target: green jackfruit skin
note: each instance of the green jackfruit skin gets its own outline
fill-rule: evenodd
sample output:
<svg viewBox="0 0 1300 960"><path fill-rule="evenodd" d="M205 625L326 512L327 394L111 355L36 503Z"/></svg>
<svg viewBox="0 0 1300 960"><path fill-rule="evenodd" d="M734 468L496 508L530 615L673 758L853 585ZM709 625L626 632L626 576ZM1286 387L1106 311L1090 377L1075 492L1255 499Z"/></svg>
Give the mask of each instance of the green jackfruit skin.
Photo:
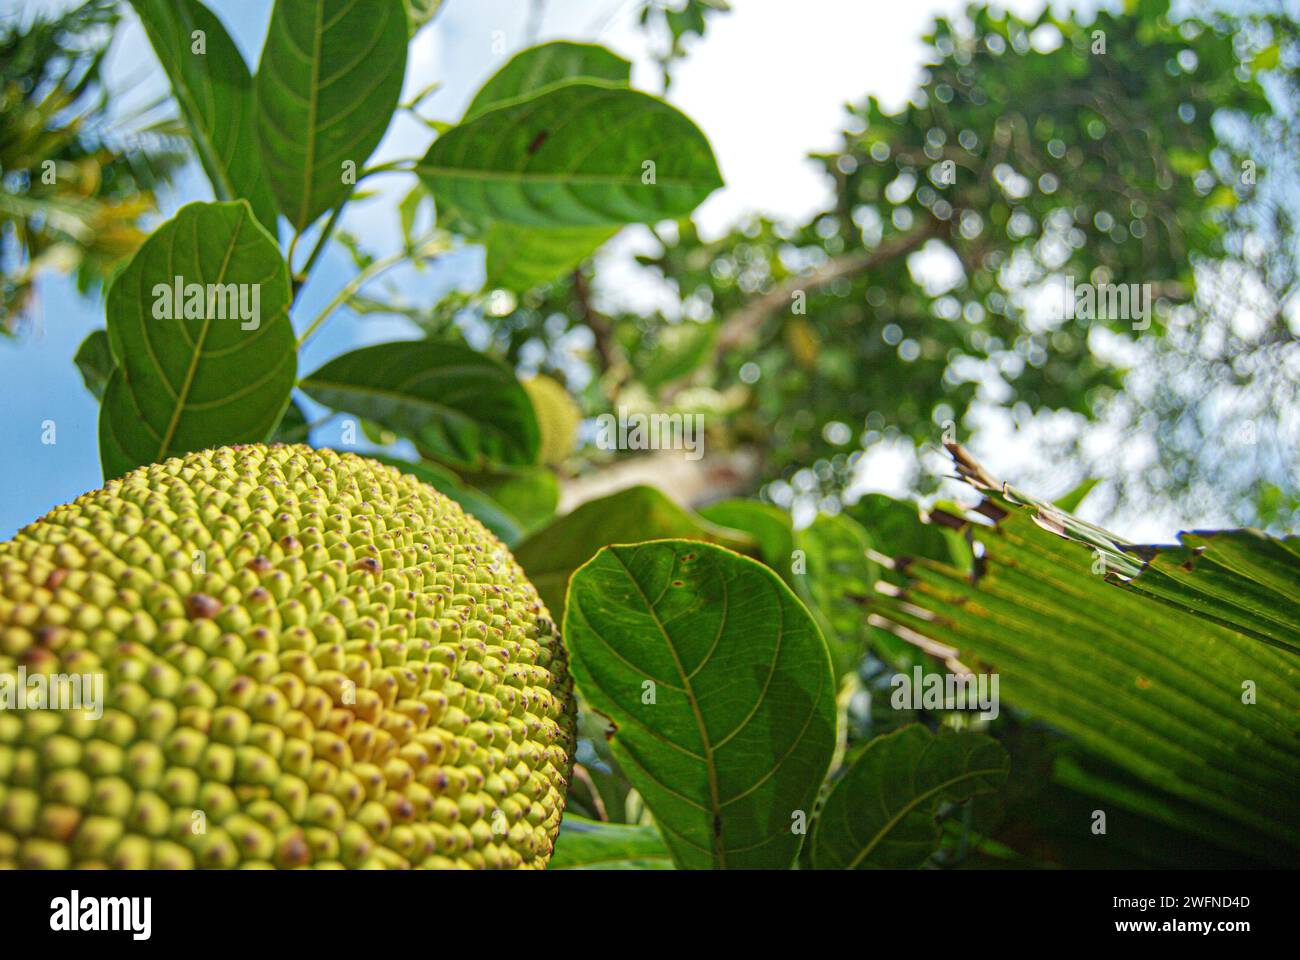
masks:
<svg viewBox="0 0 1300 960"><path fill-rule="evenodd" d="M0 867L227 868L237 867L474 868L545 867L559 826L574 745L575 706L558 629L507 548L455 503L407 474L359 456L299 446L250 446L213 449L141 468L48 514L0 546L0 673L103 674L104 712L97 720L83 710L0 709Z"/></svg>

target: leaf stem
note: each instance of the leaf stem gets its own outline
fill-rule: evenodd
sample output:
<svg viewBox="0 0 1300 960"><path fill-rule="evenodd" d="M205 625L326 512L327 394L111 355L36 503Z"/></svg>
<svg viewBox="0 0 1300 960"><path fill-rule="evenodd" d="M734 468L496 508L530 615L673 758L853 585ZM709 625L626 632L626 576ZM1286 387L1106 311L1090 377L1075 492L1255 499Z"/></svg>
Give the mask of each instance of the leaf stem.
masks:
<svg viewBox="0 0 1300 960"><path fill-rule="evenodd" d="M295 294L308 278L312 269L326 246L336 224L346 204L341 202L333 211L323 227L317 240L302 269L292 274ZM293 270L291 258L289 269Z"/></svg>
<svg viewBox="0 0 1300 960"><path fill-rule="evenodd" d="M353 277L330 301L300 336L298 342L299 349L336 310L357 294L364 285L389 269L407 260L423 259L447 249L445 239L439 235L431 235L413 244L410 251L404 249L387 257L374 261Z"/></svg>
<svg viewBox="0 0 1300 960"><path fill-rule="evenodd" d="M289 267L290 273L292 277L292 265L297 246L302 235L300 230L295 229L294 234L289 244L286 256L286 261Z"/></svg>
<svg viewBox="0 0 1300 960"><path fill-rule="evenodd" d="M358 178L358 182L370 175L393 172L414 172L414 164L418 164L422 157L408 157L394 160L364 169ZM412 164L408 167L404 164Z"/></svg>

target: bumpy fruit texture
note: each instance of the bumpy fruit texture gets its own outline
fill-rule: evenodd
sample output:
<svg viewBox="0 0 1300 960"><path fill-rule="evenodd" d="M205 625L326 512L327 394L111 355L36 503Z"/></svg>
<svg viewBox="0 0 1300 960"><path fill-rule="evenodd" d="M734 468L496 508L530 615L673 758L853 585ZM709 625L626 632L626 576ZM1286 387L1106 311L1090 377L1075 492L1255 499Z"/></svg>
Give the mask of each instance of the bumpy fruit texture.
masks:
<svg viewBox="0 0 1300 960"><path fill-rule="evenodd" d="M559 633L535 590L503 545L452 501L398 470L363 458L299 446L247 446L203 452L140 469L49 514L0 546L0 674L103 674L104 712L97 720L82 710L0 709L0 867L543 867L558 829L574 740L574 706Z"/></svg>
<svg viewBox="0 0 1300 960"><path fill-rule="evenodd" d="M533 405L539 426L541 438L539 461L544 464L555 465L565 460L574 448L581 419L581 413L565 388L549 377L538 375L521 382Z"/></svg>

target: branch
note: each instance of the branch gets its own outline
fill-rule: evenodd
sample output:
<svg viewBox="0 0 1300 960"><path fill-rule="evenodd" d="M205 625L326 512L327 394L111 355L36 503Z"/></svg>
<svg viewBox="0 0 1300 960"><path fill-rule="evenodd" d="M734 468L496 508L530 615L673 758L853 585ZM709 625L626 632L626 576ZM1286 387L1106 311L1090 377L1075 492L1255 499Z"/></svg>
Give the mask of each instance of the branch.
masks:
<svg viewBox="0 0 1300 960"><path fill-rule="evenodd" d="M597 312L592 305L589 285L580 268L575 268L572 273L572 281L575 301L581 315L582 321L592 330L596 350L601 360L604 370L608 371L614 365L614 349L612 341L612 332L608 320Z"/></svg>
<svg viewBox="0 0 1300 960"><path fill-rule="evenodd" d="M672 500L689 510L731 496L749 495L754 491L762 472L759 452L746 448L708 452L700 460L686 460L681 451L661 450L616 461L579 477L562 481L558 514L566 514L587 501L607 496L629 487L643 485L657 488Z"/></svg>
<svg viewBox="0 0 1300 960"><path fill-rule="evenodd" d="M881 264L909 254L940 232L941 222L932 218L927 223L908 233L895 235L871 250L854 251L831 259L810 273L789 278L746 303L727 317L719 334L717 349L719 353L746 345L755 338L762 323L769 315L786 305L797 291L809 291L823 287L842 277L852 276L872 269Z"/></svg>
<svg viewBox="0 0 1300 960"><path fill-rule="evenodd" d="M596 353L599 357L601 369L600 374L601 381L611 402L616 399L624 382L631 373L614 335L614 329L610 319L595 308L591 300L591 293L587 279L579 267L572 272L574 299L584 323L592 331Z"/></svg>

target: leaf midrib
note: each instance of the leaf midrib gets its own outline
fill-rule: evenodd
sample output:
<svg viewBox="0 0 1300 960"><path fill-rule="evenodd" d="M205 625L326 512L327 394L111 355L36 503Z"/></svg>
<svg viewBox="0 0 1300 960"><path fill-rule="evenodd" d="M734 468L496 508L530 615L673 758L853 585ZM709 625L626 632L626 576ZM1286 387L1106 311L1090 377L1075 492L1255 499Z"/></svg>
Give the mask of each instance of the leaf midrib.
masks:
<svg viewBox="0 0 1300 960"><path fill-rule="evenodd" d="M643 185L639 174L574 174L570 173L520 170L497 170L439 165L419 164L412 169L418 175L441 176L466 180L508 180L512 179L596 186L610 185L623 186ZM720 186L721 182L716 176L701 174L700 178L664 177L656 173L655 184L685 187L697 187L708 184ZM584 225L562 225L567 226L588 226Z"/></svg>
<svg viewBox="0 0 1300 960"><path fill-rule="evenodd" d="M182 118L202 156L203 164L213 184L218 201L229 201L235 199L237 194L224 161L221 157L214 142L216 111L210 116L198 110L198 103L182 63L177 63L174 77L163 63L164 71L168 73L177 97L185 99L185 108L181 110ZM193 33L195 22L188 8L181 3L176 11L176 21L181 30L181 37L173 39L183 43L185 35ZM197 122L199 115L214 126L207 130ZM146 21L146 34L153 34L149 28Z"/></svg>
<svg viewBox="0 0 1300 960"><path fill-rule="evenodd" d="M915 810L919 804L951 786L969 779L985 776L996 775L1003 772L999 767L970 771L944 781L916 796L906 804L878 830L871 840L849 863L846 869L856 869L865 857L869 855L898 824L905 816Z"/></svg>
<svg viewBox="0 0 1300 960"><path fill-rule="evenodd" d="M710 790L710 803L713 815L713 822L710 826L713 837L714 852L720 869L727 869L726 852L721 832L721 809L716 767L713 756L713 747L688 675L682 663L671 638L653 606L617 550L610 551L618 561L644 602L671 655L680 677L697 726L704 755ZM724 599L723 621L727 616Z"/></svg>
<svg viewBox="0 0 1300 960"><path fill-rule="evenodd" d="M318 89L323 31L324 0L316 0L315 11L316 11L311 72L312 76L311 88L308 103L308 133L299 209L298 222L303 222L308 215L313 184L312 179L317 134L316 123L319 96Z"/></svg>
<svg viewBox="0 0 1300 960"><path fill-rule="evenodd" d="M192 386L212 319L209 311L205 310L205 316L191 356L185 379L178 393L169 423L160 443L158 458L164 457L169 449L183 412ZM245 207L241 205L238 210L231 237L215 282L222 283L244 222L244 211ZM196 217L194 229L198 229L198 221ZM196 243L196 257L199 249Z"/></svg>

